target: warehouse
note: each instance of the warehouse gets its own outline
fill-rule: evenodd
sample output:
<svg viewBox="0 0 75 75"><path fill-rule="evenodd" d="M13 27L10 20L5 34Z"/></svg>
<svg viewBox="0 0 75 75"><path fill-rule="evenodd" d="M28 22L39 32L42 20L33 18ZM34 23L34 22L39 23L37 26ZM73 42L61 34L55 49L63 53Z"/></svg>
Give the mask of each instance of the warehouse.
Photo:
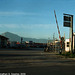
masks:
<svg viewBox="0 0 75 75"><path fill-rule="evenodd" d="M7 43L8 39L7 37L0 35L0 48L2 48L7 47Z"/></svg>

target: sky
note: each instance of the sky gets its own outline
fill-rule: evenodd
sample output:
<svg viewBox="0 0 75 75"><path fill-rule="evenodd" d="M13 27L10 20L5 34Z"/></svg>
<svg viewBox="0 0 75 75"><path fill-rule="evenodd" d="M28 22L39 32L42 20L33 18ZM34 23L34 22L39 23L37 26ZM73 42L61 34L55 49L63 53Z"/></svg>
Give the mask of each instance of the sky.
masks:
<svg viewBox="0 0 75 75"><path fill-rule="evenodd" d="M0 34L5 32L9 32L17 34L20 36L24 37L33 38L41 38L46 39L50 38L51 39L53 38L53 34L55 34L55 38L59 39L59 35L58 32L55 18L54 13L54 9L56 12L56 14L59 27L61 37L62 35L63 37L65 32L65 38L69 38L69 27L64 27L63 24L63 13L74 15L75 15L75 0L0 0ZM73 16L73 28L74 26L73 30L75 33L75 19Z"/></svg>

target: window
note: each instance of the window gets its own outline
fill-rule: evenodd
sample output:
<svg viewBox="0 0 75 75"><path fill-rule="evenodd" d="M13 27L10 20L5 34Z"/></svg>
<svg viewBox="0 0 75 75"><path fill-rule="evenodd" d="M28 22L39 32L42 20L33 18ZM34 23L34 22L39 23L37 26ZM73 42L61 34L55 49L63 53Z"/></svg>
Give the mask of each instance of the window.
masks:
<svg viewBox="0 0 75 75"><path fill-rule="evenodd" d="M69 47L69 42L67 42L67 47Z"/></svg>

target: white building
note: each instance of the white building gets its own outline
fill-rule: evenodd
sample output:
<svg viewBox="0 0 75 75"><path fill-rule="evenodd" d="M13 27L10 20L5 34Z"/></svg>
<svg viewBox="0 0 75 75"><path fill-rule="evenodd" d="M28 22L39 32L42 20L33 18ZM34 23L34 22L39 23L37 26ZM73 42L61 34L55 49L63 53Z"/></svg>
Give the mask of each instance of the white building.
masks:
<svg viewBox="0 0 75 75"><path fill-rule="evenodd" d="M65 41L65 51L68 52L70 51L70 41L71 40L67 39Z"/></svg>
<svg viewBox="0 0 75 75"><path fill-rule="evenodd" d="M67 52L71 51L71 40L70 39L66 39L65 42L65 51ZM73 35L73 53L75 50L75 32Z"/></svg>

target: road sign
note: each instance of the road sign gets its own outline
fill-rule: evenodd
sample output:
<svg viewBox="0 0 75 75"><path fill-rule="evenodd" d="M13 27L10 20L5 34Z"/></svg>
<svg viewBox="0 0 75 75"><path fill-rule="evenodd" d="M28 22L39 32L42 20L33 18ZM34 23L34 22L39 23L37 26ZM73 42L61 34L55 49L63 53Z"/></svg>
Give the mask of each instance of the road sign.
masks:
<svg viewBox="0 0 75 75"><path fill-rule="evenodd" d="M67 27L71 27L71 23L69 22L65 22L64 20L64 26Z"/></svg>
<svg viewBox="0 0 75 75"><path fill-rule="evenodd" d="M64 15L64 23L63 23L65 27L71 27L71 22L72 24L71 18L73 18L69 15Z"/></svg>
<svg viewBox="0 0 75 75"><path fill-rule="evenodd" d="M64 16L64 21L71 21L71 17L67 16Z"/></svg>

